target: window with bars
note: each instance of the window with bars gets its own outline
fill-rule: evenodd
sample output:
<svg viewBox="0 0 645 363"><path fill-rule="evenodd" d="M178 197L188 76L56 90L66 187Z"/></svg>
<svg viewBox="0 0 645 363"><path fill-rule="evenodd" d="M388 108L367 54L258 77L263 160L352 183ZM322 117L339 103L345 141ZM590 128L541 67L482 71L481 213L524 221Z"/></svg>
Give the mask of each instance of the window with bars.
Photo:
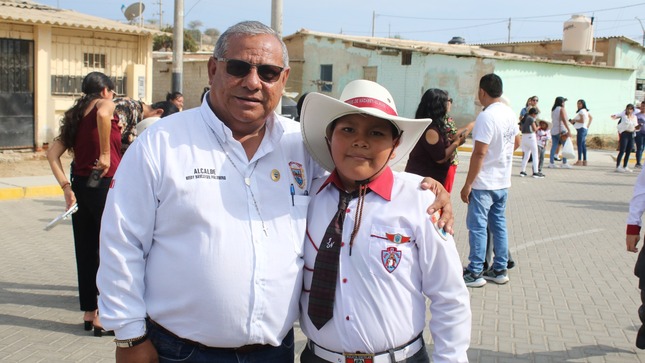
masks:
<svg viewBox="0 0 645 363"><path fill-rule="evenodd" d="M51 80L52 94L63 95L80 95L82 92L82 82L85 76L61 75L52 75ZM117 95L123 95L126 93L127 77L115 77L113 76L109 78L115 83L115 91Z"/></svg>
<svg viewBox="0 0 645 363"><path fill-rule="evenodd" d="M93 53L84 53L84 67L105 69L106 65L106 58L105 54Z"/></svg>
<svg viewBox="0 0 645 363"><path fill-rule="evenodd" d="M320 68L320 90L323 92L331 92L333 83L332 82L333 78L332 77L333 65L321 65Z"/></svg>

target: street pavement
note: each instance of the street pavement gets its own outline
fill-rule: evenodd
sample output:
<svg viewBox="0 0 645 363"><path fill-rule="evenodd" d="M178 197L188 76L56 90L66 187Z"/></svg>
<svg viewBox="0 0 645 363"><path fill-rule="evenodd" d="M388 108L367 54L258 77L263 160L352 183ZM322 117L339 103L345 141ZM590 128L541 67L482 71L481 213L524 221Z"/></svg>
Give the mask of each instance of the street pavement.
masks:
<svg viewBox="0 0 645 363"><path fill-rule="evenodd" d="M624 238L628 205L638 173L614 173L613 151L589 151L589 166L570 169L544 169L546 179L534 179L530 177L519 177L521 159L515 156L512 183L507 211L510 247L517 266L509 272L510 282L504 286L490 283L483 287L470 289L473 318L471 347L468 354L471 362L645 362L645 351L638 350L633 343L640 323L636 314L640 303L637 281L632 272L637 255L626 252ZM79 310L71 224L69 220L49 231L42 230L46 223L63 211L64 203L60 190L51 176L0 179L0 360L10 362L114 362L114 344L111 337L96 338L82 329L82 314ZM455 238L463 264L468 262L468 235L465 224L466 206L458 198L469 163L469 153L460 153L461 163L458 169L452 198L455 214ZM296 353L300 353L306 340L296 326ZM427 328L425 334L430 353L432 345Z"/></svg>

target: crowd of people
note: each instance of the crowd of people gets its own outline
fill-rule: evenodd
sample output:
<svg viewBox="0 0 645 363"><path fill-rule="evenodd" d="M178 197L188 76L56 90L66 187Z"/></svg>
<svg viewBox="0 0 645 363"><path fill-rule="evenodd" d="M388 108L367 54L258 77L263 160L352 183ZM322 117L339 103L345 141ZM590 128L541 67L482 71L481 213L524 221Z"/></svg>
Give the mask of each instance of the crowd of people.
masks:
<svg viewBox="0 0 645 363"><path fill-rule="evenodd" d="M106 75L95 71L84 77L83 95L65 115L60 132L47 153L53 173L64 191L66 206L80 208L72 217L84 327L98 335L110 332L115 335L117 362L217 361L222 362L294 362L294 324L297 320L308 339L301 362L373 361L430 362L422 335L426 320L426 301L430 301L430 330L434 344L432 355L434 362L466 362L471 328L469 287L509 283L510 260L505 212L511 184L513 152L523 143L522 177L531 157L534 178L543 178L542 169L548 139L552 142L549 167L555 167L558 146L570 137L569 123L577 130L578 165L587 165L585 137L592 119L584 100L579 100L576 116L568 121L563 97L555 98L551 123L540 119L537 96L530 97L519 118L504 100L502 79L492 72L479 79L478 99L483 108L474 121L458 129L450 116L453 100L445 90L433 88L423 93L414 118L399 117L390 91L373 81L357 80L347 84L338 99L314 91L300 98L299 123L275 113L289 75L289 56L280 35L262 23L246 20L221 33L208 64L208 82L199 107L183 111L183 95L170 92L165 102L150 105L126 98L114 98L114 86ZM452 234L454 221L450 199L458 163L457 149L471 132L474 145L460 199L469 206L466 221L470 249L466 268L462 266ZM74 153L71 175L67 176L59 158L67 149ZM392 172L392 166L408 157L405 173ZM628 106L623 119L632 123ZM567 158L562 157L562 168L570 168Z"/></svg>

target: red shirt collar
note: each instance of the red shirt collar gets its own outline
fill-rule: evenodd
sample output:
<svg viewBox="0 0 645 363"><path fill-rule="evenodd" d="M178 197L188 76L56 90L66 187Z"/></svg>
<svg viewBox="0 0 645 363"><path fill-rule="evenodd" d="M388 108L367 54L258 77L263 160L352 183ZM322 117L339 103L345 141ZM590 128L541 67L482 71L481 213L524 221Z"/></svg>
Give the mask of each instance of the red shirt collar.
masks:
<svg viewBox="0 0 645 363"><path fill-rule="evenodd" d="M373 180L367 184L368 188L373 192L377 194L387 201L391 201L391 197L394 180L393 173L389 166L386 166L381 174ZM331 174L321 186L317 193L317 194L329 184L333 184L338 190L345 190L341 180L335 168Z"/></svg>

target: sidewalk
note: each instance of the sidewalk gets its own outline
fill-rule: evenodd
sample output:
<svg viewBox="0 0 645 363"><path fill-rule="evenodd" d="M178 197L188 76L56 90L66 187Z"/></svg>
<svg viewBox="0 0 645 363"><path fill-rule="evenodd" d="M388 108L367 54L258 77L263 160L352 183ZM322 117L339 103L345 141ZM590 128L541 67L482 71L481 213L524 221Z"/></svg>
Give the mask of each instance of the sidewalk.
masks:
<svg viewBox="0 0 645 363"><path fill-rule="evenodd" d="M521 158L515 157L507 214L510 250L517 265L509 272L510 282L504 285L489 283L483 288L471 288L472 331L469 361L475 363L645 362L645 351L638 350L634 344L637 329L641 325L636 312L640 303L637 281L632 272L637 255L625 251L624 233L628 206L637 173L614 173L613 152L593 151L589 153L589 166L567 169L546 169L544 180L518 176ZM19 188L21 197L0 201L0 321L0 362L114 362L114 344L111 337L96 338L82 329L82 314L79 310L71 224L68 219L47 233L42 228L65 207L58 184L46 177L0 179L0 191ZM465 225L466 205L460 201L459 192L465 180L470 154L462 151L452 198L455 219L455 241L463 265L468 262L468 232ZM296 324L296 363L306 339ZM434 346L427 327L424 334L430 353Z"/></svg>

